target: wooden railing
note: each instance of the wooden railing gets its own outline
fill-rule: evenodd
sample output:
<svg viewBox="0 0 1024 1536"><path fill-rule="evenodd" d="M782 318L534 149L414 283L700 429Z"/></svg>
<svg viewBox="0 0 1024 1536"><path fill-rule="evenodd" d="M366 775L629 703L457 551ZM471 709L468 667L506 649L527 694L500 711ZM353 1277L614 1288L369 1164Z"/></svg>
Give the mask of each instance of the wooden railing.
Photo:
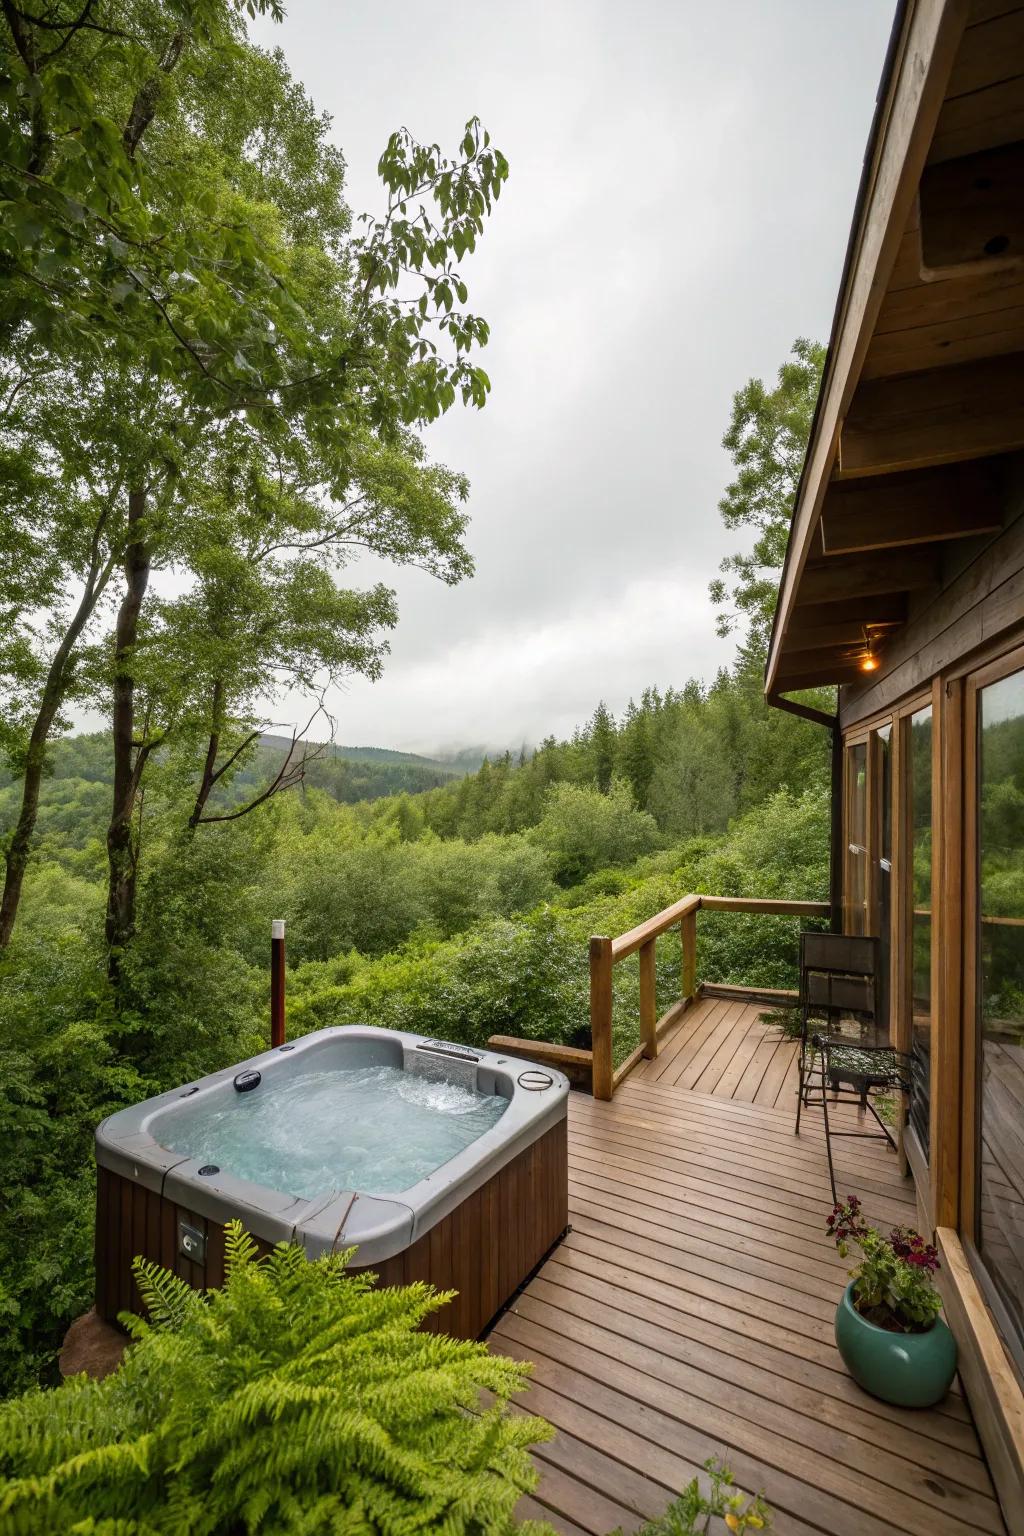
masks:
<svg viewBox="0 0 1024 1536"><path fill-rule="evenodd" d="M736 1000L781 1005L796 1003L797 994L791 991L697 981L697 913L701 911L800 917L805 920L830 918L830 903L689 894L638 926L614 938L594 936L589 940L591 1050L496 1034L487 1042L492 1049L546 1063L567 1073L574 1082L591 1087L594 1098L610 1100L616 1088L641 1059L657 1057L659 1040L699 996L711 994ZM639 953L639 1044L616 1069L613 1064L612 1025L614 967L617 963ZM656 941L672 929L678 929L681 943L681 995L659 1019L656 1004Z"/></svg>
<svg viewBox="0 0 1024 1536"><path fill-rule="evenodd" d="M681 1016L701 992L696 975L697 915L699 911L752 913L768 916L794 916L806 919L828 918L831 910L827 902L797 901L725 897L691 894L616 939L596 935L589 940L592 1093L595 1098L610 1100L616 1088L641 1059L657 1057L659 1039ZM639 952L639 1009L640 1043L617 1068L613 1068L612 1033L613 977L615 964ZM656 944L659 936L678 928L682 947L681 995L660 1018L656 1014ZM729 987L728 995L756 1000L788 1001L791 995L758 988Z"/></svg>

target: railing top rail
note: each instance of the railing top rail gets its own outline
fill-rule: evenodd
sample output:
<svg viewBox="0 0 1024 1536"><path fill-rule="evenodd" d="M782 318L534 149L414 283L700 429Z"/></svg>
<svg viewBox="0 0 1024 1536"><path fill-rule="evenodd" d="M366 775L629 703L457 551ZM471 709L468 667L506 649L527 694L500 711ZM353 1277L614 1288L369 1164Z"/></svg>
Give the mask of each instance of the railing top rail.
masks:
<svg viewBox="0 0 1024 1536"><path fill-rule="evenodd" d="M616 961L623 959L639 950L643 945L680 921L689 914L697 911L701 904L701 895L689 894L671 906L627 932L612 940L612 959Z"/></svg>
<svg viewBox="0 0 1024 1536"><path fill-rule="evenodd" d="M762 898L753 898L701 896L701 907L706 910L739 912L778 916L795 916L807 918L828 918L832 912L828 901L814 901Z"/></svg>
<svg viewBox="0 0 1024 1536"><path fill-rule="evenodd" d="M771 916L795 916L807 918L827 918L832 910L828 902L718 896L690 893L669 907L630 930L612 939L611 946L613 963L626 958L692 913L701 910L752 913Z"/></svg>

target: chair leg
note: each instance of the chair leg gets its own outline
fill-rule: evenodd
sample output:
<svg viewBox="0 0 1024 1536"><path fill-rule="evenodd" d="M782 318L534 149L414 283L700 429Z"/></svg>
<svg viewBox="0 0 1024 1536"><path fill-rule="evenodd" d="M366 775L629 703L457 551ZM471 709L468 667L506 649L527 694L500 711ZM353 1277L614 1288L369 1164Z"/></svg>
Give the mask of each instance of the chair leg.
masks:
<svg viewBox="0 0 1024 1536"><path fill-rule="evenodd" d="M897 1143L892 1134L889 1128L882 1119L874 1103L866 1099L866 1106L879 1126L887 1142L894 1151L898 1151Z"/></svg>
<svg viewBox="0 0 1024 1536"><path fill-rule="evenodd" d="M801 1115L803 1105L805 1076L805 1058L807 1039L807 1003L803 1002L801 1012L801 1031L798 1052L798 1099L795 1128L795 1134L799 1136Z"/></svg>
<svg viewBox="0 0 1024 1536"><path fill-rule="evenodd" d="M807 1045L806 1026L801 1038L800 1053L798 1060L799 1090L795 1130L795 1134L799 1136L802 1109L807 1101L811 1091L815 1057L815 1052L812 1044L809 1065L807 1061L806 1051Z"/></svg>
<svg viewBox="0 0 1024 1536"><path fill-rule="evenodd" d="M834 1205L838 1203L835 1175L831 1148L830 1127L826 1087L823 1073L823 1083L822 1102L826 1145L831 1191Z"/></svg>

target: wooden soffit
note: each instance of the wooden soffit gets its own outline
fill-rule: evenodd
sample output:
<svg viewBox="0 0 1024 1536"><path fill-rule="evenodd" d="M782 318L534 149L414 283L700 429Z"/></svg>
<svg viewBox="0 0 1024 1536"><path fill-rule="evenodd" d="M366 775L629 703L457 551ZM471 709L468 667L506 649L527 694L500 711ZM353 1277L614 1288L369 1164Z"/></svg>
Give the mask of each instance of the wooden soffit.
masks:
<svg viewBox="0 0 1024 1536"><path fill-rule="evenodd" d="M866 653L876 657L922 596L940 589L942 551L953 540L992 538L1002 526L1002 455L1024 449L1024 0L918 0L904 7L892 42L865 167L816 415L794 513L766 672L769 699L794 689L857 680Z"/></svg>

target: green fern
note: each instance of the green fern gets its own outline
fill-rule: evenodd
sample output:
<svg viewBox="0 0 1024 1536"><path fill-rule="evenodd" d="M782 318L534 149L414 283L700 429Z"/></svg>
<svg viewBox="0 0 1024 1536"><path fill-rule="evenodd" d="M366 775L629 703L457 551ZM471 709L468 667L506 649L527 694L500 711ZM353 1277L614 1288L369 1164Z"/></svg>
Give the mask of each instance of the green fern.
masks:
<svg viewBox="0 0 1024 1536"><path fill-rule="evenodd" d="M523 1389L528 1367L489 1354L487 1347L421 1331L418 1325L448 1299L424 1285L385 1289L346 1271L349 1253L309 1262L298 1247L282 1245L263 1258L238 1222L226 1228L226 1284L202 1297L169 1272L139 1259L134 1269L149 1318L125 1318L134 1342L118 1371L100 1383L79 1377L52 1391L34 1390L0 1407L0 1536L31 1536L72 1531L88 1536L219 1536L245 1532L405 1536L425 1530L451 1536L499 1536L548 1528L515 1521L518 1498L537 1484L528 1448L552 1433L544 1421L507 1411L510 1397Z"/></svg>

